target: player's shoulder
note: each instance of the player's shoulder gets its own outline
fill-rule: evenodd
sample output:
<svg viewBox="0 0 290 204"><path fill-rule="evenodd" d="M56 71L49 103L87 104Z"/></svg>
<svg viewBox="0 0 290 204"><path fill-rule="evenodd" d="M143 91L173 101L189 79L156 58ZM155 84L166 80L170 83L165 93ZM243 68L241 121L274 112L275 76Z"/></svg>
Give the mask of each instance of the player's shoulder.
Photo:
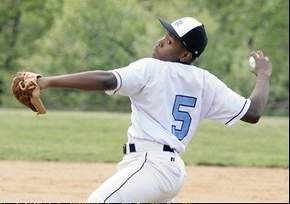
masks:
<svg viewBox="0 0 290 204"><path fill-rule="evenodd" d="M154 68L155 71L157 67L158 68L157 70L163 69L164 70L171 72L171 71L176 72L185 72L189 74L192 73L194 73L198 75L212 75L209 71L200 67L190 64L184 64L177 62L173 62L165 61L153 58L148 57L146 58L142 58L130 63L130 66L135 67L139 67L146 68L151 69L149 68Z"/></svg>
<svg viewBox="0 0 290 204"><path fill-rule="evenodd" d="M163 61L153 58L143 58L138 60L137 60L131 63L130 62L129 68L133 70L138 70L139 73L141 74L141 73L150 75L154 75L158 73L159 73L159 75L161 70L165 70L168 66L165 61Z"/></svg>
<svg viewBox="0 0 290 204"><path fill-rule="evenodd" d="M200 77L202 78L203 76L208 74L208 71L205 69L192 64L186 64L175 62L168 62L168 66L172 72L177 73L179 73L185 76Z"/></svg>
<svg viewBox="0 0 290 204"><path fill-rule="evenodd" d="M133 65L138 65L151 67L158 66L158 68L166 67L167 68L179 68L183 69L193 68L197 68L192 65L188 65L176 62L165 61L154 58L146 57L148 58L143 58L135 61L130 64ZM201 70L203 69L199 68L197 69Z"/></svg>
<svg viewBox="0 0 290 204"><path fill-rule="evenodd" d="M165 62L154 58L146 57L148 58L142 58L135 61L129 64L132 65L146 66L150 65L148 66L152 66L164 63Z"/></svg>

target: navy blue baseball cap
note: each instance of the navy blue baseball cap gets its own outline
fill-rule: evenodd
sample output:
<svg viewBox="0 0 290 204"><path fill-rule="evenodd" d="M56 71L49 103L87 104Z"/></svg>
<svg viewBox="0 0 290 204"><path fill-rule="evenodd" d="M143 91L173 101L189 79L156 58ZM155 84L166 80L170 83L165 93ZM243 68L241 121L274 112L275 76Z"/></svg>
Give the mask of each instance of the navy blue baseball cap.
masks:
<svg viewBox="0 0 290 204"><path fill-rule="evenodd" d="M184 45L186 49L192 53L194 58L199 57L204 50L206 46L208 41L204 25L194 18L190 17L185 17L172 22L171 24L164 20L159 18L159 20L162 25L167 31L173 35Z"/></svg>

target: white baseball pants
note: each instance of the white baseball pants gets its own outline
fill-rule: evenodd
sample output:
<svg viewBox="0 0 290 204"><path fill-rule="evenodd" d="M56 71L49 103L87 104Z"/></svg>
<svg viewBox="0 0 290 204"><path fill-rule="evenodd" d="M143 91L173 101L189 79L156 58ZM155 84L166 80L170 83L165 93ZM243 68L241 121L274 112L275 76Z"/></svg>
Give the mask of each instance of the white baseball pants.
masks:
<svg viewBox="0 0 290 204"><path fill-rule="evenodd" d="M131 153L124 155L123 159L118 165L118 171L91 194L87 201L90 203L114 203L147 202L170 202L177 194L180 190L184 182L186 174L185 172L184 163L178 154L173 152L155 151L151 151L147 152L141 152Z"/></svg>

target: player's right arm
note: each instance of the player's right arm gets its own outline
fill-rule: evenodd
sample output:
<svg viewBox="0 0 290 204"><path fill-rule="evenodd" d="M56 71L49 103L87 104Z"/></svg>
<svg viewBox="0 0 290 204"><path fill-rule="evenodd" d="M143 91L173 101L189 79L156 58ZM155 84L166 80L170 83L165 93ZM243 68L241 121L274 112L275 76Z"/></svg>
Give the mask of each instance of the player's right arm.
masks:
<svg viewBox="0 0 290 204"><path fill-rule="evenodd" d="M86 90L93 90L114 91L112 92L105 92L109 94L109 95L114 94L122 87L122 89L118 94L127 96L132 95L142 89L150 78L150 70L156 70L154 69L149 69L146 67L152 67L152 64L155 64L158 60L151 58L146 58L130 63L128 66L109 71L104 71L100 70L83 72L78 73L53 76L43 77L39 78L37 82L41 89L52 88L72 88Z"/></svg>
<svg viewBox="0 0 290 204"><path fill-rule="evenodd" d="M245 115L241 118L241 120L249 123L257 123L260 118L261 117L267 103L269 94L270 83L270 79L272 71L272 67L271 63L268 58L263 55L262 51L257 51L250 54L255 58L256 64L256 68L254 72L256 75L256 81L255 86L249 98L251 99L251 104L248 110Z"/></svg>
<svg viewBox="0 0 290 204"><path fill-rule="evenodd" d="M38 83L41 89L52 88L50 87L59 88L72 88L86 90L111 90L116 88L117 86L117 80L115 76L112 72L106 71L89 71L85 72L82 72L78 73L70 74L55 76L42 77L38 79L37 83Z"/></svg>

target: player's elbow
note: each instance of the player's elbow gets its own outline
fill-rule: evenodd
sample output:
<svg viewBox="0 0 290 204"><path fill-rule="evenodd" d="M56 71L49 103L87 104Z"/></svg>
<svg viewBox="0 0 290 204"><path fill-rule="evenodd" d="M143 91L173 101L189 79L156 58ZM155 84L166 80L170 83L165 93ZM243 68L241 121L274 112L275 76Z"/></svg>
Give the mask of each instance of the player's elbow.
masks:
<svg viewBox="0 0 290 204"><path fill-rule="evenodd" d="M258 123L261 117L262 116L257 115L252 117L251 117L248 122L249 123L254 124Z"/></svg>
<svg viewBox="0 0 290 204"><path fill-rule="evenodd" d="M253 112L247 112L241 120L248 123L254 124L258 123L261 117L261 115Z"/></svg>
<svg viewBox="0 0 290 204"><path fill-rule="evenodd" d="M254 124L258 123L261 117L263 112L263 107L262 109L260 103L255 103L255 102L253 99L252 102L247 112L241 119L243 121L249 123Z"/></svg>

